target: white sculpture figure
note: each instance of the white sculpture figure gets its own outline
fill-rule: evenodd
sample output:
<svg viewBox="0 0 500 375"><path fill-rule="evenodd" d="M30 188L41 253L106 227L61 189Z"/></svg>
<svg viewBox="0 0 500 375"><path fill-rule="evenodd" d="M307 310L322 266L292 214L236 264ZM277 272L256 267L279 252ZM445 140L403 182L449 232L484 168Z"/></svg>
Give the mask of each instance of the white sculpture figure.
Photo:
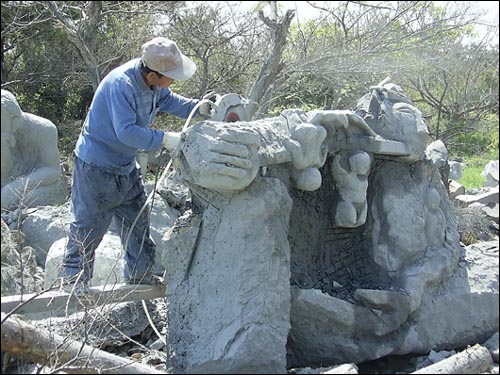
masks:
<svg viewBox="0 0 500 375"><path fill-rule="evenodd" d="M371 163L371 159L368 153L360 151L348 157L348 168L344 168L341 164L344 153L339 153L334 156L331 166L331 171L336 182L336 187L340 196L340 200L337 205L335 216L335 222L337 226L353 228L364 224L366 220L367 208L366 194L368 187L368 174Z"/></svg>
<svg viewBox="0 0 500 375"><path fill-rule="evenodd" d="M318 110L308 113L308 122L325 126L330 137L339 132L342 132L344 141L357 135L363 135L374 139L378 139L378 136L363 119L352 111L346 110Z"/></svg>
<svg viewBox="0 0 500 375"><path fill-rule="evenodd" d="M260 146L260 137L254 129L234 126L232 124L216 123L207 121L196 124L182 133L181 140L177 145L174 154L174 162L184 179L199 186L219 192L229 192L243 190L254 180L260 167L258 150Z"/></svg>
<svg viewBox="0 0 500 375"><path fill-rule="evenodd" d="M60 157L57 145L57 129L51 121L35 115L23 112L13 94L6 90L1 90L1 209L16 209L20 204L24 208L39 205L63 203L67 196L66 184L61 174L60 165Z"/></svg>
<svg viewBox="0 0 500 375"><path fill-rule="evenodd" d="M186 130L173 158L179 172L191 188L193 204L162 239L172 249L163 253L167 284L168 306L167 365L177 373L285 373L287 367L319 366L323 363L361 362L391 354L419 353L452 343L455 347L477 341L476 331L484 337L498 327L498 273L477 277L474 256L459 263L461 251L456 225L439 172L423 155L428 131L421 115L397 86L382 84L360 100L359 113L347 111L318 111L306 118L299 110L285 110L279 118L227 123L204 121ZM319 174L326 152L331 154L331 164ZM487 262L498 269L498 257L487 255ZM334 213L336 224L348 229L331 226L330 213ZM312 193L296 192L296 188Z"/></svg>
<svg viewBox="0 0 500 375"><path fill-rule="evenodd" d="M290 154L293 167L291 171L291 178L294 188L306 191L312 191L316 190L321 186L322 178L319 169L325 162L327 154L327 149L325 141L327 134L327 130L321 125L306 122L306 117L299 118L299 114L287 113L284 110L283 114L287 119L290 130L290 139L285 142L285 147Z"/></svg>

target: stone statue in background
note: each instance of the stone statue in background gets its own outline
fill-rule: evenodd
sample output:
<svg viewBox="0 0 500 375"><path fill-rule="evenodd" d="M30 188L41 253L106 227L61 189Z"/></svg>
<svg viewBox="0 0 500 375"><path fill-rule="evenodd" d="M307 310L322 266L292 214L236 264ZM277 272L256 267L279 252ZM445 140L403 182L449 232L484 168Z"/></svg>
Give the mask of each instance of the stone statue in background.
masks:
<svg viewBox="0 0 500 375"><path fill-rule="evenodd" d="M1 209L10 209L23 208L41 205L53 205L62 203L66 200L67 194L66 180L61 172L60 159L57 142L57 129L51 121L33 114L23 112L13 94L6 90L1 90Z"/></svg>

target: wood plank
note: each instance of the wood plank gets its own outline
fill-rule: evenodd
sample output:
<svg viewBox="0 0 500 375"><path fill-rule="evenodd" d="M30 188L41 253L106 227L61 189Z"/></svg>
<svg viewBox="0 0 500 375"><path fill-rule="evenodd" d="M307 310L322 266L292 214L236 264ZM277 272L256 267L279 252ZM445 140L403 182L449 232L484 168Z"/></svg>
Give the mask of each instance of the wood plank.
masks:
<svg viewBox="0 0 500 375"><path fill-rule="evenodd" d="M1 312L8 313L17 307L15 314L22 314L51 311L57 310L61 311L88 308L105 304L161 298L165 296L165 288L157 285L142 285L117 284L108 286L95 286L89 288L89 292L80 297L61 290L52 290L37 294L30 294L7 296L1 296Z"/></svg>

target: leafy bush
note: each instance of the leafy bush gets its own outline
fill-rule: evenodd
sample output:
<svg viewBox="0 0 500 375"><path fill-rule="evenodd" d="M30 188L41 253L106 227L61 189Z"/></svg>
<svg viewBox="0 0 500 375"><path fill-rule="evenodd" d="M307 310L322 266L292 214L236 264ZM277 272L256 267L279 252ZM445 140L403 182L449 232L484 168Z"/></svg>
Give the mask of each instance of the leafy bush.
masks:
<svg viewBox="0 0 500 375"><path fill-rule="evenodd" d="M498 114L487 114L480 121L474 122L467 122L463 121L454 125L456 134L452 138L447 140L446 144L451 154L463 157L476 157L480 155L489 160L498 159L499 138L498 125L499 121Z"/></svg>

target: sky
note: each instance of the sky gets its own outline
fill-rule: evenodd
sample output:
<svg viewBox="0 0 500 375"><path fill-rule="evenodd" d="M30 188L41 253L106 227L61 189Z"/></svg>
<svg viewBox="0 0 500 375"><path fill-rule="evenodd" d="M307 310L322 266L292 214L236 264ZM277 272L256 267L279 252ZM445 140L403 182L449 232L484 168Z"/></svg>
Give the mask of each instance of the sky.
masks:
<svg viewBox="0 0 500 375"><path fill-rule="evenodd" d="M476 28L480 36L484 36L488 29L486 25L499 25L499 5L500 1L470 1L479 10L485 12L484 21L484 25L477 25ZM320 14L320 12L305 1L278 1L281 10L292 9L296 9L296 14L292 22L303 22L310 18L314 18ZM263 3L260 1L211 1L210 4L221 3L228 3L245 10L253 9L259 3ZM332 6L330 5L336 1L311 1L320 6ZM187 4L194 3L201 3L197 1L188 1ZM496 32L496 38L498 41L498 26ZM454 3L464 3L461 0ZM370 3L377 3L373 1Z"/></svg>
<svg viewBox="0 0 500 375"><path fill-rule="evenodd" d="M496 34L496 38L498 42L498 40L499 8L499 1L478 1L474 2L480 9L485 11L486 13L484 20L486 24L491 25L497 25ZM480 34L486 33L487 26L479 25L476 27Z"/></svg>
<svg viewBox="0 0 500 375"><path fill-rule="evenodd" d="M484 20L485 25L479 25L476 26L477 30L480 35L484 35L486 33L487 29L486 25L499 25L499 5L500 1L470 1L479 10L485 12ZM305 1L278 1L283 10L290 9L296 9L296 15L294 21L302 22L310 18L314 18L320 14L320 12ZM238 4L238 6L248 9L251 9L257 5L260 1L231 1L228 3ZM312 1L312 3L327 7L331 5L335 1ZM498 41L498 27L495 35ZM455 2L459 4L464 2Z"/></svg>

